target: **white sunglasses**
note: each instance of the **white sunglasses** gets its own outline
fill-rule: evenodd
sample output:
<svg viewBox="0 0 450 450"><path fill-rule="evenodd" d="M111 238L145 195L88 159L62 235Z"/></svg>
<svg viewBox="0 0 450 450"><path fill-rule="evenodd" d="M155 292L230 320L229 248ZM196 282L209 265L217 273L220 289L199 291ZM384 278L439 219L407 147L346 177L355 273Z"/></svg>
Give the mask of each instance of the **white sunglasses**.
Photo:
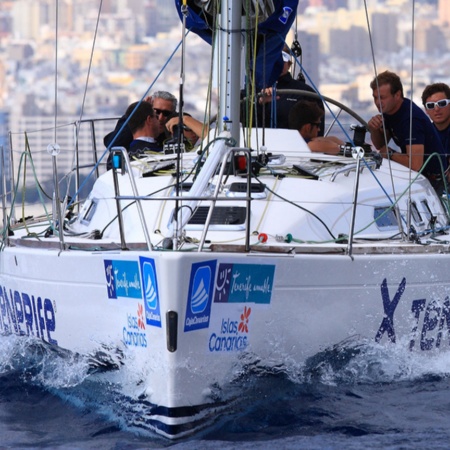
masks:
<svg viewBox="0 0 450 450"><path fill-rule="evenodd" d="M450 99L443 99L436 102L426 102L425 104L425 108L429 110L432 110L436 108L437 105L439 108L443 108L450 104Z"/></svg>

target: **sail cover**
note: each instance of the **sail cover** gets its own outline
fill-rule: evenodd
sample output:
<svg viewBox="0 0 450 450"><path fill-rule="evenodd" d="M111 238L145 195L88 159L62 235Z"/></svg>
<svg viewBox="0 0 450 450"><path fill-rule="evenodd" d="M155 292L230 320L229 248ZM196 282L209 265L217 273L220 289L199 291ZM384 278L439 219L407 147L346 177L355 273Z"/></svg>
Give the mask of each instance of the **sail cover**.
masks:
<svg viewBox="0 0 450 450"><path fill-rule="evenodd" d="M261 88L273 85L279 77L283 68L282 51L286 36L294 21L299 0L243 0L243 11L250 19L251 26L257 27L258 38L257 42L255 76L257 87ZM220 2L216 0L187 0L187 6L186 27L197 34L211 45L212 41L212 31L215 21L216 11L220 11ZM181 20L183 18L181 10L182 0L174 0Z"/></svg>

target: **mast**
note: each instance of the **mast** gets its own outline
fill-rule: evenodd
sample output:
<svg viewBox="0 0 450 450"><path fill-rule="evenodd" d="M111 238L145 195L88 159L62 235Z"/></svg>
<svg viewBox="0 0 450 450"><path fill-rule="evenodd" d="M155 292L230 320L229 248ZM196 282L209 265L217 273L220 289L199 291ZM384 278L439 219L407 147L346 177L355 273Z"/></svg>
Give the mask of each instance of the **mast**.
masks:
<svg viewBox="0 0 450 450"><path fill-rule="evenodd" d="M219 38L220 52L220 73L219 96L219 129L224 129L224 125L231 131L231 135L239 144L240 130L240 101L241 59L241 47L242 35L241 31L242 13L242 0L222 0L221 8ZM229 124L224 122L225 116L230 122Z"/></svg>

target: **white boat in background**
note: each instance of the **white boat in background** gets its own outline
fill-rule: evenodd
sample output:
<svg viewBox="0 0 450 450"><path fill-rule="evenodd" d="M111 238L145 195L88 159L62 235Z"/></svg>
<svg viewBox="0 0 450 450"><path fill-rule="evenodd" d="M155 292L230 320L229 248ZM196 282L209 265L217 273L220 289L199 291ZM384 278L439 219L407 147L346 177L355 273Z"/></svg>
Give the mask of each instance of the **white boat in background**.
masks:
<svg viewBox="0 0 450 450"><path fill-rule="evenodd" d="M153 154L131 161L122 147L111 150L120 164L109 172L96 164L93 174L97 176L85 200L80 198L78 181L73 199L82 201L79 210L55 188L53 210L35 214L22 213L23 188L44 192L34 170L38 163L30 135L30 148L22 149L11 134L11 149L4 149L2 169L3 233L0 257L0 331L33 336L53 346L85 356L115 370L132 369L140 378L129 396L146 402L141 423L172 439L193 433L226 404L219 391L236 377L243 364L256 364L281 370L290 360L300 364L324 349L353 337L427 354L450 347L450 240L448 211L425 177L394 162L389 163L358 146L353 146L349 156L312 153L297 131L280 129L239 129L239 77L227 86L231 101L223 97L218 117L227 116L232 120L219 123L204 143L203 152ZM242 47L237 33L226 33L234 16L241 20L240 1L223 1L223 45ZM61 180L71 175L60 173L58 147L50 144L47 159L53 167L54 179ZM87 130L86 122L76 123L77 137ZM78 176L85 167L75 164L72 172ZM94 143L91 147L94 163L98 151Z"/></svg>

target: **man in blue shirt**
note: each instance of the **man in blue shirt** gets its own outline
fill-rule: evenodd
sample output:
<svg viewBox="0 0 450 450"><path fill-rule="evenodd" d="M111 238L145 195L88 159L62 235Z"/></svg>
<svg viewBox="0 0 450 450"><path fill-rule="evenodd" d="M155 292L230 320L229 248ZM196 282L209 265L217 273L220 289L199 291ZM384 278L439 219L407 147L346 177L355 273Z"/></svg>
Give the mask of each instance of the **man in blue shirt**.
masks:
<svg viewBox="0 0 450 450"><path fill-rule="evenodd" d="M374 102L380 113L370 119L368 123L373 145L380 151L381 155L416 171L422 170L423 175L426 176L439 194L443 192L443 176L448 164L444 148L435 128L426 115L418 106L403 96L403 88L400 78L394 72L384 71L371 81L370 86L373 92ZM394 152L387 146L391 138L402 152ZM428 156L438 154L433 156L427 162Z"/></svg>
<svg viewBox="0 0 450 450"><path fill-rule="evenodd" d="M422 102L426 112L432 121L440 137L448 158L450 155L450 87L444 83L434 83L434 84L427 85L422 94Z"/></svg>

